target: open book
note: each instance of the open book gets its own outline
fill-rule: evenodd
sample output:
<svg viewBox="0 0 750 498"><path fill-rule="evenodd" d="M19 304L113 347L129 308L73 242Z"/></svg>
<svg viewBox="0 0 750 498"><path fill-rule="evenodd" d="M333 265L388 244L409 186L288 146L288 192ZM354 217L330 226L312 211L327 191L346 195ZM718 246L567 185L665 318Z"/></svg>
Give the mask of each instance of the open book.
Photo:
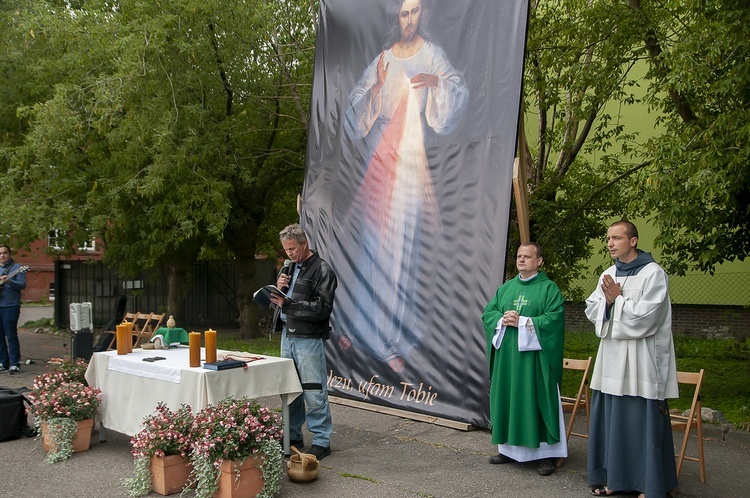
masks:
<svg viewBox="0 0 750 498"><path fill-rule="evenodd" d="M282 296L286 300L293 302L295 302L290 296L285 293L280 289L274 285L266 285L257 290L253 295L253 302L254 302L264 307L270 306L271 302L270 297L272 293Z"/></svg>

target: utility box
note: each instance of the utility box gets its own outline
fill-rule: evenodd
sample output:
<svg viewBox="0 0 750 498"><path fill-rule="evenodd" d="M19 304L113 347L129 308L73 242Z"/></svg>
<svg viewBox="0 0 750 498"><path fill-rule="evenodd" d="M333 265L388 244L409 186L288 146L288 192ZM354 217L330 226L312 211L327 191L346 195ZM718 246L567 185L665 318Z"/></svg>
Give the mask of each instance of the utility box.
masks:
<svg viewBox="0 0 750 498"><path fill-rule="evenodd" d="M80 358L89 361L93 353L93 334L92 311L92 306L90 302L84 302L82 303L71 303L69 317L71 333L71 350L73 358Z"/></svg>
<svg viewBox="0 0 750 498"><path fill-rule="evenodd" d="M69 319L71 331L76 332L83 330L90 330L93 328L92 319L92 306L90 302L85 302L81 303L70 303L70 312Z"/></svg>

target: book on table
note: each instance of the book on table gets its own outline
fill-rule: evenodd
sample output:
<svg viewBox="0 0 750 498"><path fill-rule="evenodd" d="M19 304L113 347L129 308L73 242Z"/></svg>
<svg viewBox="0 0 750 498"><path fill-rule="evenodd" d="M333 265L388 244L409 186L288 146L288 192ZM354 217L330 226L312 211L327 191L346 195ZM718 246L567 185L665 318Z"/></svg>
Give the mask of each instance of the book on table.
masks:
<svg viewBox="0 0 750 498"><path fill-rule="evenodd" d="M227 359L219 361L213 362L208 362L204 363L203 368L211 370L222 370L236 368L245 367L247 363L243 361L232 359Z"/></svg>

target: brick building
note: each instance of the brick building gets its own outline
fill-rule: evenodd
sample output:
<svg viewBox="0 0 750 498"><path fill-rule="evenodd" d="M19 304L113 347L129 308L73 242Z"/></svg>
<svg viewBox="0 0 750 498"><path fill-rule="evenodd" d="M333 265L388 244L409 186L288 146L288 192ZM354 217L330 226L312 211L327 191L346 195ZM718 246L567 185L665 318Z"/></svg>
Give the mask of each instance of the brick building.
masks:
<svg viewBox="0 0 750 498"><path fill-rule="evenodd" d="M20 249L13 247L13 259L20 264L31 266L26 274L27 286L22 292L22 301L27 302L42 302L54 300L55 261L62 259L75 261L95 259L100 261L102 253L96 250L96 242L83 246L76 255L60 257L60 248L56 243L53 231L50 235L47 239L40 239L31 244L28 249L22 248Z"/></svg>

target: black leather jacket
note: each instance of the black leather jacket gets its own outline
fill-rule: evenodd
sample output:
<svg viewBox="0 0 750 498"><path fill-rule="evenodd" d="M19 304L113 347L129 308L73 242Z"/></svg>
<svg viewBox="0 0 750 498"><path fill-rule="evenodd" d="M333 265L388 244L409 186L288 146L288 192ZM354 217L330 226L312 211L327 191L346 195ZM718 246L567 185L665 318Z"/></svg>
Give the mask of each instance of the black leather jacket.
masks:
<svg viewBox="0 0 750 498"><path fill-rule="evenodd" d="M294 302L287 300L283 306L283 311L286 316L287 337L304 337L329 339L329 319L332 309L337 281L336 274L327 262L314 253L302 263L293 264L290 270L290 274L294 273L295 265L301 268L290 297ZM275 311L271 330L276 331L281 329L283 325L280 316L282 308L277 307Z"/></svg>

